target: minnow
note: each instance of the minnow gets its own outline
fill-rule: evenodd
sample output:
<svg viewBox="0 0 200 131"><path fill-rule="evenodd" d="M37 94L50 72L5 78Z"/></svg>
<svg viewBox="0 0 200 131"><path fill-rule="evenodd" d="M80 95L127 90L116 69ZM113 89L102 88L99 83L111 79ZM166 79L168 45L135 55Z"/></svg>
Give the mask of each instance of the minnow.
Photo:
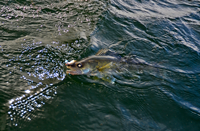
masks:
<svg viewBox="0 0 200 131"><path fill-rule="evenodd" d="M115 69L116 70L120 70L120 68L128 65L131 65L131 67L137 69L137 70L141 68L141 65L145 65L145 63L133 58L131 59L126 59L116 55L117 54L107 49L103 49L99 51L98 51L96 55L93 55L89 57L83 59L79 61L73 60L69 62L67 61L66 60L65 64L68 70L66 72L67 74L76 75L93 75L96 73L106 73L106 71Z"/></svg>

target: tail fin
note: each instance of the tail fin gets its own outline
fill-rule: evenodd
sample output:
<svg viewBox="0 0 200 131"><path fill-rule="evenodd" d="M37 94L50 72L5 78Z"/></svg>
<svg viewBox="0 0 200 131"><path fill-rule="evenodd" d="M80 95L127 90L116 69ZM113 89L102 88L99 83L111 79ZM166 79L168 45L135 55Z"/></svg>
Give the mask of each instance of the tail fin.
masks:
<svg viewBox="0 0 200 131"><path fill-rule="evenodd" d="M151 75L157 76L160 75L165 75L166 73L166 69L165 69L161 66L157 64L152 64L148 63L143 60L139 59L135 57L134 58L126 57L122 59L121 58L121 62L123 67L128 69L131 72L135 74L141 74L146 72L147 73Z"/></svg>

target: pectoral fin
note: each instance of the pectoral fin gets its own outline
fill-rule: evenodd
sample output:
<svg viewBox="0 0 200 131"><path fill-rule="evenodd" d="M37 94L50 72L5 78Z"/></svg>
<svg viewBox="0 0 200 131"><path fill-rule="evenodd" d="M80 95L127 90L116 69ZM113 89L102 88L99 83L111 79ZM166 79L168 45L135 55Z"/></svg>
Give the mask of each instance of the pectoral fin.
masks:
<svg viewBox="0 0 200 131"><path fill-rule="evenodd" d="M112 66L112 62L109 63L99 68L98 67L98 71L103 71L104 69L108 69Z"/></svg>
<svg viewBox="0 0 200 131"><path fill-rule="evenodd" d="M121 56L115 52L108 49L103 49L99 50L96 54L96 56L113 56L119 59L121 58Z"/></svg>
<svg viewBox="0 0 200 131"><path fill-rule="evenodd" d="M108 50L109 49L103 49L99 50L96 54L98 56L105 55Z"/></svg>

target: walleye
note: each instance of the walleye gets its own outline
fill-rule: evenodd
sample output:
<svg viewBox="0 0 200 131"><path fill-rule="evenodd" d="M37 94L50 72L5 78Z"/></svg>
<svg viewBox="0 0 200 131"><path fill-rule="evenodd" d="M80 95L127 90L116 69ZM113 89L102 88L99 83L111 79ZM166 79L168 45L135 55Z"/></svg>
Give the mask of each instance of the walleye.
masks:
<svg viewBox="0 0 200 131"><path fill-rule="evenodd" d="M142 66L146 65L145 63L133 58L128 58L128 59L120 57L120 56L113 52L107 49L102 49L98 51L96 55L93 55L89 57L79 61L73 60L69 62L67 61L66 60L65 64L68 70L66 72L67 74L76 75L89 75L93 76L97 75L98 76L101 74L105 74L111 70L116 70L121 71L119 70L123 67L129 67L130 64L131 66L131 68L135 70L139 70L142 69Z"/></svg>

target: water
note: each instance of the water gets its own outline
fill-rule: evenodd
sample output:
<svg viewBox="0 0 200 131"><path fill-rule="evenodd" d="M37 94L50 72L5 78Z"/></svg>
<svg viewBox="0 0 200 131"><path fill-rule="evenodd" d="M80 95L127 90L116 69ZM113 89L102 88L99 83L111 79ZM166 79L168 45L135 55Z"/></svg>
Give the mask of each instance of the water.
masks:
<svg viewBox="0 0 200 131"><path fill-rule="evenodd" d="M179 1L164 0L160 1L129 0L125 1L117 0L87 0L31 1L11 0L9 1L0 2L0 26L1 30L0 45L0 130L124 130L128 131L137 130L199 130L200 114L200 92L199 88L200 78L200 29L200 2L196 0L191 1L187 0ZM166 70L156 73L144 69L141 73L132 74L129 70L123 73L114 73L115 83L113 84L109 82L86 76L74 76L66 75L63 68L65 60L80 59L95 54L98 50L104 48L109 48L124 57L135 57L149 64L158 65Z"/></svg>

